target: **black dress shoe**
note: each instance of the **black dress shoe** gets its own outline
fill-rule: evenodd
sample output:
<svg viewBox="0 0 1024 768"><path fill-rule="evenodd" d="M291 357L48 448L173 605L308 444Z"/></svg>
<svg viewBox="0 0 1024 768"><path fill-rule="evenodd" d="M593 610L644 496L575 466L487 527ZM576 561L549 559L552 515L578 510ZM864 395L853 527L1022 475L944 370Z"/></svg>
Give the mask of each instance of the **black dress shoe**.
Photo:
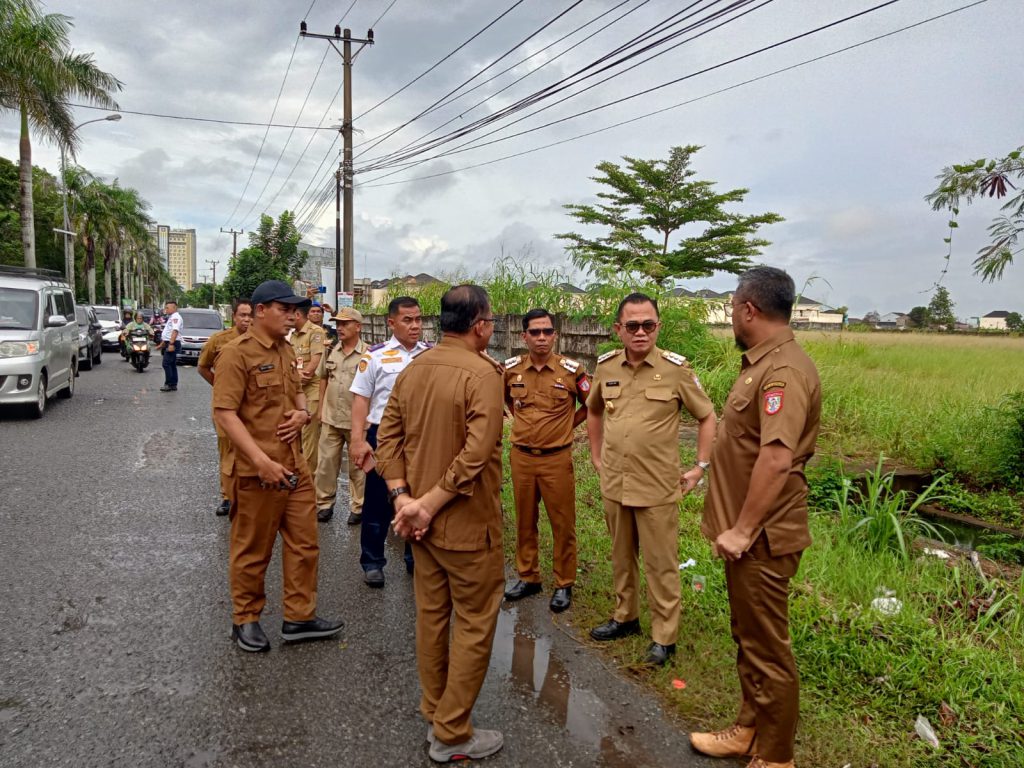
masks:
<svg viewBox="0 0 1024 768"><path fill-rule="evenodd" d="M227 516L230 511L230 506L231 502L225 498L218 507L216 511L216 516Z"/></svg>
<svg viewBox="0 0 1024 768"><path fill-rule="evenodd" d="M361 513L351 512L350 513L347 520L347 525L358 525L362 522L362 517Z"/></svg>
<svg viewBox="0 0 1024 768"><path fill-rule="evenodd" d="M675 654L676 648L676 644L663 645L652 641L645 658L645 664L656 666L661 666L665 664L669 658Z"/></svg>
<svg viewBox="0 0 1024 768"><path fill-rule="evenodd" d="M370 588L383 588L385 584L385 580L383 572L381 569L372 569L364 571L364 581Z"/></svg>
<svg viewBox="0 0 1024 768"><path fill-rule="evenodd" d="M542 586L540 583L518 580L515 584L504 592L504 598L509 601L516 601L532 595L542 592Z"/></svg>
<svg viewBox="0 0 1024 768"><path fill-rule="evenodd" d="M635 619L624 622L619 622L614 619L610 619L609 621L592 629L590 632L591 637L596 640L603 641L612 640L631 635L640 634L640 628L639 620Z"/></svg>
<svg viewBox="0 0 1024 768"><path fill-rule="evenodd" d="M270 650L270 644L258 621L233 626L232 631L232 637L241 649L248 652L266 652Z"/></svg>
<svg viewBox="0 0 1024 768"><path fill-rule="evenodd" d="M282 639L286 642L323 639L331 637L340 633L345 623L341 620L333 621L317 617L310 620L299 622L283 621L282 626Z"/></svg>
<svg viewBox="0 0 1024 768"><path fill-rule="evenodd" d="M331 520L333 516L334 512L334 507L333 506L317 510L317 518L319 522L327 522Z"/></svg>
<svg viewBox="0 0 1024 768"><path fill-rule="evenodd" d="M572 596L572 585L556 588L550 602L550 610L555 613L563 612L571 606Z"/></svg>
<svg viewBox="0 0 1024 768"><path fill-rule="evenodd" d="M166 385L160 388L160 392L165 392L176 391L178 387L174 386L170 386Z"/></svg>

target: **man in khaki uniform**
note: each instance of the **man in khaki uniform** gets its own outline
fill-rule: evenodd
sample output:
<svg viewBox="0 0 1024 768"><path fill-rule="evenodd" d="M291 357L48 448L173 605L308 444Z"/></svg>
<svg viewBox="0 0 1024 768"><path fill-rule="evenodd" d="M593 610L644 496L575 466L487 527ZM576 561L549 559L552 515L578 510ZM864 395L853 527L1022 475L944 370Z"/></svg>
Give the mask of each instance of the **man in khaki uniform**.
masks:
<svg viewBox="0 0 1024 768"><path fill-rule="evenodd" d="M505 361L505 401L513 415L511 469L517 520L516 564L519 580L504 593L505 599L514 601L539 592L541 587L538 551L539 502L543 500L550 521L553 538L553 566L555 589L549 606L556 614L569 608L577 567L575 523L575 484L572 451L573 429L586 419L586 398L591 385L580 363L552 352L556 337L552 315L543 309L532 309L523 318L523 340L530 354Z"/></svg>
<svg viewBox="0 0 1024 768"><path fill-rule="evenodd" d="M266 602L264 580L277 535L281 533L284 612L282 635L285 641L320 639L340 633L343 623L324 620L315 616L317 591L318 537L313 484L298 441L301 430L311 420L301 388L292 347L284 340L289 326L294 322L294 307L309 301L294 295L286 282L270 280L260 284L252 294L254 321L248 333L224 347L216 361L213 401L215 420L230 440L226 471L232 477L229 491L231 528L229 572L233 609L232 639L246 652L269 651L270 645L258 621Z"/></svg>
<svg viewBox="0 0 1024 768"><path fill-rule="evenodd" d="M680 582L678 570L678 499L694 488L708 466L715 430L715 409L683 356L656 347L660 319L656 302L645 294L633 293L620 302L614 328L625 348L600 356L588 404L587 422L593 463L600 476L605 513L612 541L612 562L617 604L612 619L590 631L594 639L604 641L639 633L638 552L643 556L652 621L652 641L645 662L661 666L675 651L680 609ZM698 420L697 465L680 477L679 456L679 417L683 409Z"/></svg>
<svg viewBox="0 0 1024 768"><path fill-rule="evenodd" d="M819 376L813 362L797 344L789 324L796 291L791 277L780 269L759 266L743 274L732 300L732 323L737 344L743 351L740 373L729 394L714 447L712 470L701 529L725 564L733 638L738 645L737 662L742 700L735 724L721 732L690 734L693 747L706 754L724 757L752 757L750 768L792 768L799 703L799 679L789 637L788 616L789 580L796 574L802 552L811 542L808 527L806 464L814 453L820 420L821 397Z"/></svg>
<svg viewBox="0 0 1024 768"><path fill-rule="evenodd" d="M225 345L239 338L247 332L252 319L252 306L248 300L236 300L233 304L232 327L214 333L203 346L198 360L197 367L199 375L212 386L214 383L216 358ZM215 421L219 459L219 471L221 494L221 502L216 511L216 516L227 516L230 509L230 502L228 498L228 485L229 479L224 470L229 446L226 435Z"/></svg>
<svg viewBox="0 0 1024 768"><path fill-rule="evenodd" d="M360 359L368 347L360 338L363 318L360 312L350 307L344 307L332 318L336 323L339 336L338 344L329 352L322 365L319 394L321 430L315 479L319 522L328 522L333 516L343 449L351 444L351 413L354 394L349 391ZM360 523L366 474L350 459L348 465L350 508L347 524L354 525Z"/></svg>
<svg viewBox="0 0 1024 768"><path fill-rule="evenodd" d="M503 587L501 486L502 379L499 365L483 355L495 323L486 292L478 286L464 285L451 288L441 299L442 343L417 355L398 377L378 429L377 470L386 481L395 509L395 531L414 540L416 565L414 576L417 618L417 658L422 690L421 710L428 722L429 756L437 762L487 757L503 747L501 732L474 729L470 715L488 669Z"/></svg>
<svg viewBox="0 0 1024 768"><path fill-rule="evenodd" d="M303 392L313 420L302 430L301 446L303 454L313 471L318 465L318 447L321 425L319 414L320 378L318 372L325 350L325 333L322 327L322 308L314 302L311 306L296 309L295 331L291 335L290 342L295 352L296 364Z"/></svg>

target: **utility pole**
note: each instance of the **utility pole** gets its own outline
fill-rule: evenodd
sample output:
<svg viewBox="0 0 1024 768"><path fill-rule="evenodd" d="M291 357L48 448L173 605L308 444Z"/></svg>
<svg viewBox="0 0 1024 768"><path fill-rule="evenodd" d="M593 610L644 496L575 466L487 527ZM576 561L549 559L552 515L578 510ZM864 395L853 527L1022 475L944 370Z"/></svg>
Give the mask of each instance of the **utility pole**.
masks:
<svg viewBox="0 0 1024 768"><path fill-rule="evenodd" d="M212 271L211 291L212 295L212 305L215 310L217 308L216 295L216 271L219 261L211 260L207 260L207 264L211 267Z"/></svg>
<svg viewBox="0 0 1024 768"><path fill-rule="evenodd" d="M342 289L342 270L341 257L342 251L341 244L342 228L341 213L343 168L340 162L339 167L335 174L336 178L336 215L335 250L336 254L335 265L335 294L331 302L337 304L339 295Z"/></svg>
<svg viewBox="0 0 1024 768"><path fill-rule="evenodd" d="M366 39L352 38L350 29L341 29L339 24L335 26L333 35L317 34L308 32L306 22L302 21L300 25L300 36L326 39L342 57L343 65L343 120L342 124L343 150L343 159L337 177L343 201L343 227L344 231L343 266L336 261L336 292L340 293L343 285L344 292L354 291L354 223L353 206L352 109L351 66L353 55L350 45L354 42L369 46L374 43L373 29L368 30ZM335 41L342 41L342 50L339 51ZM336 242L336 247L341 251L341 243ZM343 283L341 279L342 272L344 277ZM341 239L336 235L336 241Z"/></svg>
<svg viewBox="0 0 1024 768"><path fill-rule="evenodd" d="M237 236L244 233L244 230L237 230L237 231L232 228L225 230L222 226L220 229L220 233L231 234L233 238L232 255L233 259L237 254Z"/></svg>

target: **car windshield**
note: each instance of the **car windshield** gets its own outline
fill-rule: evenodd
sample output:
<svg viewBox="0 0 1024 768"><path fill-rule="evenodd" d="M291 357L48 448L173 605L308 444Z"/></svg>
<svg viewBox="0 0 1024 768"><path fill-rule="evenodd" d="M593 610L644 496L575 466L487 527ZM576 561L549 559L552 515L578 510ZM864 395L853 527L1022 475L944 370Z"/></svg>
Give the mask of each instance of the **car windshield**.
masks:
<svg viewBox="0 0 1024 768"><path fill-rule="evenodd" d="M120 314L115 308L99 307L93 307L94 311L98 319L102 321L120 322L121 318Z"/></svg>
<svg viewBox="0 0 1024 768"><path fill-rule="evenodd" d="M0 287L0 329L36 330L38 302L38 295L37 291Z"/></svg>
<svg viewBox="0 0 1024 768"><path fill-rule="evenodd" d="M215 312L190 312L183 310L178 312L181 315L185 333L189 333L204 330L221 330L223 327L223 323L219 315Z"/></svg>

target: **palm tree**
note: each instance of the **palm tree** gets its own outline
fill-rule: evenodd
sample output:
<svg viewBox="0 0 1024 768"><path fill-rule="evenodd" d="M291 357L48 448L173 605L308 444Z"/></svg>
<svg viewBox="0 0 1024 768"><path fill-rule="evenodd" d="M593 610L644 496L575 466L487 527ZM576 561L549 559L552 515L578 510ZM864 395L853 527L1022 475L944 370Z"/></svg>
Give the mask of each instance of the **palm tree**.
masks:
<svg viewBox="0 0 1024 768"><path fill-rule="evenodd" d="M149 205L134 188L121 187L116 180L106 188L108 207L107 213L108 219L104 228L104 273L105 303L109 304L115 300L120 301L120 290L114 291L112 276L120 275L120 261L122 251L126 245L132 245L149 237L148 229L149 219L145 212L149 209Z"/></svg>
<svg viewBox="0 0 1024 768"><path fill-rule="evenodd" d="M71 52L68 36L73 20L63 14L43 14L32 0L0 0L0 110L19 112L21 120L20 147L20 214L25 266L36 266L33 215L30 127L47 139L61 145L73 156L78 146L72 109L67 102L74 100L84 100L103 108L116 110L118 106L110 94L123 88L120 80L96 67L92 54Z"/></svg>

